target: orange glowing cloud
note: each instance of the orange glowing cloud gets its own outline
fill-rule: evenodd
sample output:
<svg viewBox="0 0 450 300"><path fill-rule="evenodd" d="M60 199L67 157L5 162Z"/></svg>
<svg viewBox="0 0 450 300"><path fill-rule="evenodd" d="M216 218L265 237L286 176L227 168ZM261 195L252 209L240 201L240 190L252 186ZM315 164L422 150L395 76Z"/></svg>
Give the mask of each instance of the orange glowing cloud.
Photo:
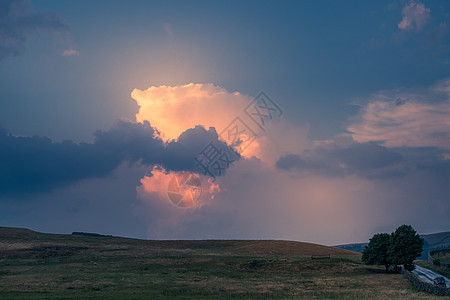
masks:
<svg viewBox="0 0 450 300"><path fill-rule="evenodd" d="M152 195L161 200L180 208L198 208L205 204L203 201L214 198L216 194L220 191L219 184L211 182L211 179L203 177L193 173L187 172L167 172L166 170L158 168L154 168L151 172L153 176L145 176L140 180L141 184L137 189L139 198L144 199L153 198Z"/></svg>
<svg viewBox="0 0 450 300"><path fill-rule="evenodd" d="M250 100L250 98L237 92L231 93L220 87L210 84L195 84L191 83L183 86L152 86L145 90L134 89L130 95L140 107L135 119L139 122L147 120L162 133L161 135L164 140L176 140L182 132L197 125L202 125L206 128L215 127L218 133L227 126L234 118L240 114L245 106Z"/></svg>
<svg viewBox="0 0 450 300"><path fill-rule="evenodd" d="M134 89L130 95L140 107L136 117L137 122L149 121L159 132L164 141L176 140L182 132L197 125L201 125L206 128L214 127L224 140L244 157L250 157L254 156L272 165L282 154L301 150L308 146L307 134L308 128L295 126L279 120L270 122L263 132L244 112L245 107L254 99L238 92L230 92L218 86L211 84L195 84L192 83L180 86L152 86L145 90ZM232 131L236 122L240 123L240 127L245 126L249 129L240 134L240 138L233 145L227 138ZM238 143L242 141L251 141L251 143Z"/></svg>

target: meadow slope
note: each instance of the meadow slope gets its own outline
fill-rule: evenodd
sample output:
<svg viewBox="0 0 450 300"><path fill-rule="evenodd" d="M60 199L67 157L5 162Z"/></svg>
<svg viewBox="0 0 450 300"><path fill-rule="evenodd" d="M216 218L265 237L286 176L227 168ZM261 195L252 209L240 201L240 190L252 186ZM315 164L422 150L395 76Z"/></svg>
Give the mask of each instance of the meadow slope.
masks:
<svg viewBox="0 0 450 300"><path fill-rule="evenodd" d="M104 299L194 298L198 299L297 298L313 298L346 299L365 298L382 299L391 298L426 299L440 298L417 291L403 275L383 273L383 268L365 266L361 263L360 254L342 249L309 243L271 240L212 240L190 241L165 241L143 240L116 237L50 234L40 233L25 229L0 227L0 299ZM330 259L312 260L310 255L331 255Z"/></svg>

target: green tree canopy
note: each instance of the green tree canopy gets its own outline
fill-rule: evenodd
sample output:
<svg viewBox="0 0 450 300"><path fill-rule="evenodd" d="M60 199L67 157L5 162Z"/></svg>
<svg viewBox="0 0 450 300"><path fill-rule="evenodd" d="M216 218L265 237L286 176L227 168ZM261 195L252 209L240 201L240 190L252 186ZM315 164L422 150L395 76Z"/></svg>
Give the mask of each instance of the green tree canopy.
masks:
<svg viewBox="0 0 450 300"><path fill-rule="evenodd" d="M386 233L382 233L378 234L375 234L370 240L369 244L365 248L362 254L362 261L368 265L384 265L387 273L390 264L388 258L388 251L390 244L390 235Z"/></svg>
<svg viewBox="0 0 450 300"><path fill-rule="evenodd" d="M399 227L391 234L384 233L376 234L371 238L369 243L364 249L362 257L362 261L368 265L384 265L387 272L391 264L402 265L408 270L414 269L413 261L419 256L423 250L424 241L410 225L403 225Z"/></svg>
<svg viewBox="0 0 450 300"><path fill-rule="evenodd" d="M412 226L408 225L402 225L395 230L391 235L391 244L388 251L388 259L393 263L398 265L403 264L406 269L410 270L414 269L413 262L420 255L423 250L424 240L415 231Z"/></svg>

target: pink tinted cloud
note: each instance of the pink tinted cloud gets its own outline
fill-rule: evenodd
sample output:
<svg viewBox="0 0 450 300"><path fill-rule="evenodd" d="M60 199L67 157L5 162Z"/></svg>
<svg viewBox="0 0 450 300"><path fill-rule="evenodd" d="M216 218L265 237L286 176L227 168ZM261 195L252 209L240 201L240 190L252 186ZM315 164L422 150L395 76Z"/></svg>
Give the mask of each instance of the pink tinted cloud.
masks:
<svg viewBox="0 0 450 300"><path fill-rule="evenodd" d="M140 212L143 216L147 215L148 229L148 238L180 239L221 239L226 238L281 239L307 241L331 245L348 242L365 241L375 232L380 230L388 232L400 224L409 223L423 232L428 222L421 218L425 214L429 216L433 213L428 207L439 207L438 212L447 212L450 205L444 196L428 197L429 193L437 188L445 191L449 189L447 184L442 181L442 185L436 183L437 176L430 176L430 170L420 170L403 176L386 179L373 180L356 175L337 177L324 176L305 171L294 173L269 168L257 159L244 159L232 165L225 176L217 179L222 190L216 194L214 198L203 199L201 205L194 209L181 209L170 204L168 200L158 198L156 194L146 190L144 185L137 187L138 197L142 204ZM434 218L437 223L445 224L447 219L445 213L439 214ZM399 211L407 212L399 215Z"/></svg>
<svg viewBox="0 0 450 300"><path fill-rule="evenodd" d="M407 31L415 29L417 31L421 30L424 26L428 20L430 16L430 9L426 8L424 4L412 1L402 9L402 13L403 17L401 21L398 25L398 28L402 30L407 30Z"/></svg>
<svg viewBox="0 0 450 300"><path fill-rule="evenodd" d="M450 150L450 80L442 82L423 94L414 94L382 93L375 95L369 103L362 108L358 121L348 126L347 129L351 134L354 140L361 143L373 141L379 142L388 147L435 147ZM446 99L438 101L429 101L438 97L438 94L444 94Z"/></svg>
<svg viewBox="0 0 450 300"><path fill-rule="evenodd" d="M78 51L74 49L68 49L64 50L61 54L63 56L78 56L80 55L79 51Z"/></svg>
<svg viewBox="0 0 450 300"><path fill-rule="evenodd" d="M360 205L372 205L363 199L363 195L372 193L373 185L368 180L354 176L343 178L325 178L318 176L313 176L300 178L276 169L269 168L257 159L241 160L230 168L225 176L216 180L223 190L216 193L214 198L202 198L200 205L194 208L180 209L158 196L161 190L150 190L143 180L137 189L138 197L146 208L149 215L148 238L274 238L329 243L338 243L344 240L349 241L362 238L363 232L368 229L363 225L355 231ZM375 219L366 221L367 227L374 226Z"/></svg>

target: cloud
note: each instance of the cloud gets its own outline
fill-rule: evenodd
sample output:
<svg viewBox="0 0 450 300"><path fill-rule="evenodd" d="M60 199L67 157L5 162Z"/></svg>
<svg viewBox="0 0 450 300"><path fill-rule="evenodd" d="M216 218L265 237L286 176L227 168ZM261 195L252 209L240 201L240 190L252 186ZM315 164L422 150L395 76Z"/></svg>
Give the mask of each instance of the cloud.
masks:
<svg viewBox="0 0 450 300"><path fill-rule="evenodd" d="M138 122L146 120L157 128L163 140L168 141L175 139L187 128L193 128L197 125L201 125L207 128L214 127L223 140L230 143L226 138L227 134L226 129L235 128L240 131L248 127L239 140L244 142L248 138L254 137L251 143L244 150L238 149L241 155L245 157L255 156L269 163L275 163L280 154L310 146L307 138L308 126L296 126L283 120L271 119L263 131L258 126L244 111L245 107L251 103L254 98L237 92L230 92L218 86L211 84L190 84L175 86L152 86L145 90L134 89L130 96L139 104L139 110L135 117ZM240 126L234 128L236 117L240 120Z"/></svg>
<svg viewBox="0 0 450 300"><path fill-rule="evenodd" d="M448 228L448 218L445 213L450 207L446 196L450 188L444 178L450 175L450 166L440 170L432 168L417 168L408 172L402 176L370 178L356 174L343 174L343 176L327 176L312 172L305 174L269 168L257 158L240 160L231 166L226 175L217 180L221 188L214 198L202 198L202 203L195 209L181 209L171 205L167 198L158 198L156 189L151 193L144 191L145 184L138 187L138 197L143 203L143 214L147 216L148 238L181 239L227 238L272 239L287 239L332 244L367 240L375 231L391 229L405 222L411 224L420 231L426 231L431 225L428 218L433 218L435 224ZM165 191L165 183L159 188Z"/></svg>
<svg viewBox="0 0 450 300"><path fill-rule="evenodd" d="M134 89L130 96L136 101L139 106L139 111L136 116L136 120L140 122L147 120L160 131L161 135L164 140L169 140L176 139L186 128L193 128L197 125L201 125L206 128L213 127L219 132L223 129L236 117L243 112L244 107L252 99L237 92L231 93L220 87L210 84L191 84L176 86L152 86L145 90Z"/></svg>
<svg viewBox="0 0 450 300"><path fill-rule="evenodd" d="M215 128L211 127L207 131L201 126L196 125L195 128L189 129L183 132L176 141L169 142L166 147L162 166L169 170L178 171L200 171L196 166L196 162L194 158L198 157L202 150L210 144L210 142L214 142L214 147L217 147L219 151L223 152L227 151L233 154L225 142L220 141ZM233 155L234 159L237 159L238 155Z"/></svg>
<svg viewBox="0 0 450 300"><path fill-rule="evenodd" d="M25 48L26 40L33 35L42 34L56 35L63 34L70 34L70 29L67 23L56 14L52 12L34 12L30 1L22 0L7 0L0 3L0 61L8 56L15 56L24 52Z"/></svg>
<svg viewBox="0 0 450 300"><path fill-rule="evenodd" d="M445 80L421 93L394 91L387 91L378 93L370 97L368 104L363 106L357 119L351 124L347 128L354 140L361 143L365 143L374 141L388 147L435 147L450 150L450 80Z"/></svg>
<svg viewBox="0 0 450 300"><path fill-rule="evenodd" d="M187 209L174 206L168 198L166 189L175 172L162 169L153 169L150 175L143 177L137 189L138 197L142 202L148 226L147 238L281 238L297 240L334 243L364 239L364 235L379 224L381 210L377 211L378 205L373 181L375 177L382 181L388 177L388 172L402 164L402 155L374 143L361 144L347 137L334 142L326 141L314 143L307 139L308 128L295 126L282 120L271 122L250 147L254 147L249 155L231 165L224 176L218 177L214 187L219 189L201 197L199 205ZM227 125L227 121L242 114L242 108L251 101L250 97L237 93L231 93L214 85L190 84L176 87L152 87L144 91L136 90L131 95L141 107L137 115L137 121L148 120L153 124L157 123L162 136L167 132L165 139L169 141L179 133L185 126L192 127L196 124L218 127ZM396 221L394 215L385 214L382 219L389 219L389 225ZM306 173L298 172L298 164L309 167ZM212 183L203 181L203 188L208 190ZM387 196L382 202L394 201ZM370 216L362 211L374 212ZM365 154L373 161L367 162ZM299 152L307 155L290 154Z"/></svg>
<svg viewBox="0 0 450 300"><path fill-rule="evenodd" d="M399 29L408 31L413 30L420 31L425 25L430 17L430 9L425 7L426 6L422 3L412 1L402 9L402 13L403 17L401 21L398 25Z"/></svg>
<svg viewBox="0 0 450 300"><path fill-rule="evenodd" d="M141 180L142 185L137 187L138 197L143 203L143 214L147 216L148 238L191 239L218 238L287 239L332 244L367 240L375 231L388 231L402 223L409 223L422 231L427 231L430 225L426 218L432 217L439 226L448 226L448 219L444 212L450 208L444 191L450 191L446 179L450 174L450 163L446 163L439 158L439 152L435 149L409 148L396 151L374 143L360 144L345 136L331 141L319 141L312 150L306 150L301 154L283 155L278 162L278 168L273 168L255 157L239 160L228 169L226 175L216 180L221 190L212 197L201 197L201 203L194 209L180 209L171 204L166 194L169 177L160 171L154 179L147 176ZM439 212L435 215L433 207L438 207Z"/></svg>
<svg viewBox="0 0 450 300"><path fill-rule="evenodd" d="M146 238L146 217L140 214L143 210L142 203L136 199L136 187L139 183L139 179L148 172L148 166L124 162L108 175L100 178L87 178L70 185L58 187L47 193L34 193L18 197L2 197L0 203L0 216L3 226L24 227L43 232L49 232L70 233L74 231L95 232L129 237Z"/></svg>
<svg viewBox="0 0 450 300"><path fill-rule="evenodd" d="M63 56L78 56L80 55L79 51L72 49L68 49L64 50L61 54Z"/></svg>
<svg viewBox="0 0 450 300"><path fill-rule="evenodd" d="M330 154L350 168L358 170L365 170L378 169L398 163L403 159L401 155L382 146L374 144L367 144L353 143L346 148L338 147L330 151Z"/></svg>
<svg viewBox="0 0 450 300"><path fill-rule="evenodd" d="M108 131L96 131L94 143L83 143L77 144L70 141L55 143L45 137L20 137L7 134L5 130L0 131L0 196L11 196L35 192L48 192L55 188L72 184L77 181L89 178L107 176L123 162L137 163L149 166L159 165L169 170L198 172L194 159L205 145L212 141L219 147L228 148L225 143L218 140L217 134L213 128L207 130L200 126L187 130L180 135L179 142L175 141L166 144L156 135L156 131L148 122L136 123L120 120L113 125Z"/></svg>
<svg viewBox="0 0 450 300"><path fill-rule="evenodd" d="M97 231L107 234L121 234L145 238L182 239L229 238L284 239L334 244L367 240L376 231L391 231L400 224L409 223L422 233L448 228L449 192L450 162L443 159L446 149L433 147L408 147L392 148L381 141L363 142L344 134L328 141L310 141L307 137L308 128L273 120L254 142L253 155L236 160L213 184L206 176L201 176L204 193L196 207L181 208L172 204L167 195L168 183L175 174L195 171L193 156L212 140L226 147L219 139L217 126L208 109L216 102L226 115L235 116L243 112L239 102L252 101L250 97L230 92L213 85L191 85L179 87L154 87L150 98L138 98L143 104L139 113L142 124L121 120L108 130L96 132L93 143L75 144L70 142L54 143L47 139L12 136L0 129L0 178L9 183L1 187L0 213L6 225L27 226L48 231L63 230ZM401 92L380 93L369 101L393 102L398 109L410 103L442 104L447 100L449 85L443 82L430 88L422 94ZM170 138L160 138L165 133L154 127L153 118L163 116L164 112L170 112L160 124L173 131ZM183 107L188 108L190 100L196 103L200 120L192 120L183 115ZM46 188L47 193L33 193L35 183ZM11 179L15 172L23 173L32 172L31 176ZM30 193L26 195L15 195L21 188ZM363 109L356 123L364 119ZM37 201L19 201L32 198ZM4 187L11 188L6 194Z"/></svg>
<svg viewBox="0 0 450 300"><path fill-rule="evenodd" d="M357 143L350 139L344 137L334 141L330 141L320 144L312 150L308 150L301 154L290 154L281 156L276 165L279 169L306 173L307 174L317 174L328 177L333 176L341 177L356 174L360 176L372 179L377 178L388 178L394 176L400 176L404 175L406 166L401 163L404 159L402 155L385 147L372 143Z"/></svg>
<svg viewBox="0 0 450 300"><path fill-rule="evenodd" d="M195 128L199 125L212 129L216 129L220 136L208 137L213 140L218 138L232 146L238 145L235 150L245 159L256 157L264 165L269 168L273 167L281 154L309 147L309 142L307 136L308 130L306 126L295 126L279 119L269 119L263 131L243 110L253 102L254 98L235 92L233 93L212 84L191 84L177 86L152 86L145 90L134 89L131 95L139 105L139 110L136 116L136 121L143 121L147 120L158 128L160 136L168 142L166 153L170 153L184 144L184 139L190 136L191 130L187 130L174 142L179 133L186 128ZM144 199L154 197L167 200L167 184L181 169L171 165L162 165L166 168L162 171L153 169L152 176L146 176L141 180L142 186L139 190ZM222 191L221 180L215 181L214 173L222 173L218 164L197 163L197 172L207 176L203 178L205 190L213 192L205 194L205 198L215 197L218 192ZM187 157L197 157L202 149L197 148L190 151L187 146L184 151L177 151L179 160L192 163ZM227 139L229 132L236 132L245 131L240 138L234 142ZM225 159L218 163L228 166L225 160L235 160L232 155L226 155ZM203 142L193 143L204 147L209 144ZM246 143L248 137L247 132L251 135L251 143ZM213 182L205 180L208 175ZM174 159L178 166L183 164ZM187 166L183 166L184 170L191 169ZM226 144L224 142L221 148L225 149ZM240 147L243 143L247 147ZM198 134L196 139L201 138Z"/></svg>
<svg viewBox="0 0 450 300"><path fill-rule="evenodd" d="M149 170L148 166L124 162L109 175L99 178L88 178L71 185L55 189L49 193L31 195L32 201L0 201L0 216L5 226L23 226L47 232L60 232L84 231L153 239L224 239L228 238L259 239L283 239L315 242L329 245L342 243L368 240L376 231L390 231L403 223L411 224L421 232L432 232L449 226L448 214L450 203L447 196L450 192L448 181L450 174L450 166L437 170L430 165L410 171L404 176L373 180L356 174L343 176L321 176L317 174L298 176L293 172L269 168L257 158L239 160L229 168L226 175L217 179L222 189L214 198L202 197L201 204L194 209L185 209L174 206L165 195L162 199L158 194L166 193L167 185L162 181L158 190L144 192L145 184L139 184ZM426 158L427 154L421 150L413 155Z"/></svg>
<svg viewBox="0 0 450 300"><path fill-rule="evenodd" d="M217 179L222 189L214 198L202 198L202 203L195 209L181 209L173 206L167 201L163 201L155 195L158 190L150 191L144 190L147 185L138 186L138 196L146 208L149 238L196 238L250 238L257 239L272 238L311 241L326 241L332 243L336 240L332 236L339 231L351 233L352 219L356 211L347 207L355 207L351 204L360 197L356 196L371 191L371 184L355 177L345 179L312 177L300 180L276 169L269 168L257 158L241 160L232 166L224 177Z"/></svg>

